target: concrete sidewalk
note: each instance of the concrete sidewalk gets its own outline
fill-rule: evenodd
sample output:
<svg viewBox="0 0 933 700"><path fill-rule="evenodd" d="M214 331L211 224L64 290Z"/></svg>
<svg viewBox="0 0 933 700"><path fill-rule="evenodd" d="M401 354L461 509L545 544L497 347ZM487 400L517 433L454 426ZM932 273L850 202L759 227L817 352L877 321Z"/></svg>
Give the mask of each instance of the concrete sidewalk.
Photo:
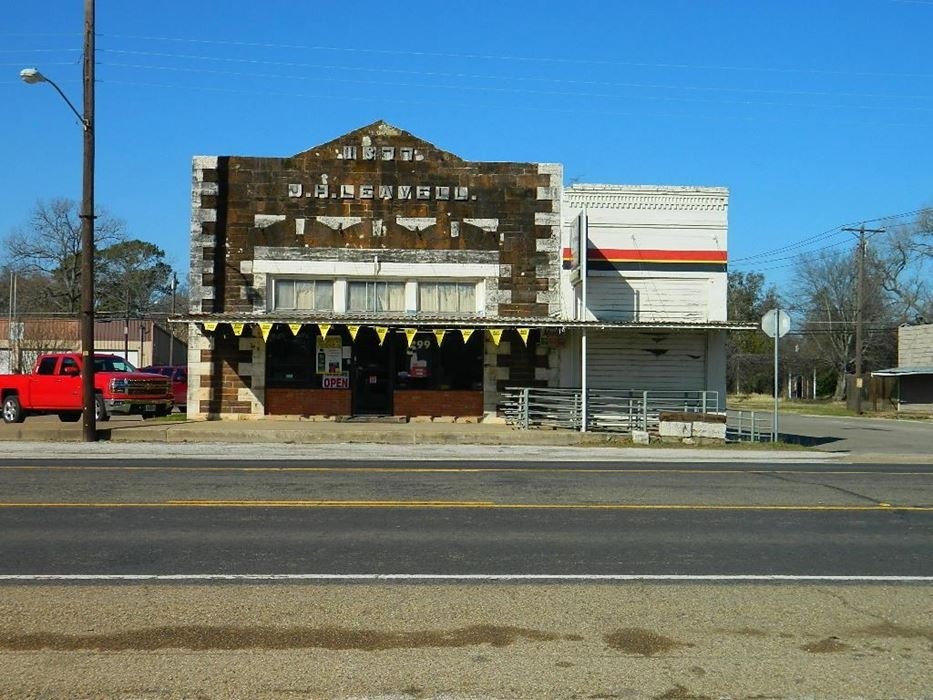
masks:
<svg viewBox="0 0 933 700"><path fill-rule="evenodd" d="M231 451L230 444L236 444L237 455L254 459L344 459L431 460L470 459L487 460L532 459L542 461L674 461L678 462L769 461L809 461L833 459L841 455L811 450L751 449L747 446L701 447L678 445L633 446L627 436L602 433L584 433L562 430L520 430L506 424L445 422L343 422L277 419L231 421L166 421L114 420L99 425L100 442L83 444L80 424L63 424L53 417L34 417L19 425L0 425L0 443L6 456L81 457L116 455L152 458L165 457L213 458ZM157 444L171 444L171 449L157 448Z"/></svg>
<svg viewBox="0 0 933 700"><path fill-rule="evenodd" d="M98 425L100 440L92 452L102 454L106 446L160 443L173 444L171 454L182 454L181 445L212 445L211 453L216 455L224 444L275 445L278 453L285 446L330 446L330 458L350 445L395 446L409 459L436 452L435 459L451 458L457 445L474 457L484 445L493 459L526 458L533 452L539 455L558 449L593 452L589 459L665 461L807 461L831 459L854 462L933 463L933 421L917 422L864 419L845 419L809 416L782 416L782 433L806 448L774 449L769 446L733 445L721 447L660 444L647 447L634 447L626 435L596 432L582 433L566 430L521 430L507 424L440 421L334 421L287 418L267 418L262 420L170 421L117 418ZM0 438L5 453L25 455L29 449L45 454L49 449L34 447L44 442L69 445L68 454L81 454L82 429L80 423L62 423L54 416L29 417L23 424L0 424Z"/></svg>

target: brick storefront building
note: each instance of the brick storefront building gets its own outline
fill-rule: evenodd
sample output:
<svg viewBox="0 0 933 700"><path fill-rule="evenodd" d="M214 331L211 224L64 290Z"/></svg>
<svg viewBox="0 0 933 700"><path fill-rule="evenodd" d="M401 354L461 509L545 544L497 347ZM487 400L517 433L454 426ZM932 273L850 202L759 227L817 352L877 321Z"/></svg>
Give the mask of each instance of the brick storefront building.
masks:
<svg viewBox="0 0 933 700"><path fill-rule="evenodd" d="M723 333L725 326L725 191L683 188L629 193L612 190L563 189L561 165L544 163L468 162L385 122L378 122L288 158L202 157L194 158L190 315L188 412L190 416L335 415L368 414L474 416L495 413L505 386L571 386L580 361L576 334L590 326L610 352L617 334L626 334L628 346L638 347L638 333L653 333L652 350L671 340L671 347L704 355L691 388L718 388L724 382ZM611 263L601 284L601 307L582 308L567 264L571 225L561 216L563 200L577 223L580 205L605 208L604 229L626 212L668 210L666 225L690 230L694 249L697 229L714 231L700 245L717 249ZM613 278L634 290L620 275L649 280L644 294L688 295L679 306L701 308L702 314L640 315L642 309L614 303ZM602 250L589 236L588 257L605 262L620 250ZM708 218L680 225L678 216L700 210ZM603 368L593 384L618 382ZM666 359L676 369L679 349ZM676 277L670 294L661 289ZM641 381L653 382L639 367Z"/></svg>

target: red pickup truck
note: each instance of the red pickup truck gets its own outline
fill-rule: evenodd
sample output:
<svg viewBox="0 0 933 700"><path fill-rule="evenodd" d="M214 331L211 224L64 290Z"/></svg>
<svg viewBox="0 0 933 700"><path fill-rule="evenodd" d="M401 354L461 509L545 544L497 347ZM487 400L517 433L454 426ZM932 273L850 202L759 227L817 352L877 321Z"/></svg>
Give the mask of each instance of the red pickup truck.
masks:
<svg viewBox="0 0 933 700"><path fill-rule="evenodd" d="M20 423L29 415L57 414L62 422L74 422L80 419L82 411L82 383L81 374L83 359L80 353L51 353L38 356L31 374L0 375L0 399L2 403L2 418L5 423ZM110 414L141 415L145 417L164 416L171 412L173 401L172 387L169 379L164 376L140 372L120 356L105 354L94 354L95 414L97 421L108 421Z"/></svg>

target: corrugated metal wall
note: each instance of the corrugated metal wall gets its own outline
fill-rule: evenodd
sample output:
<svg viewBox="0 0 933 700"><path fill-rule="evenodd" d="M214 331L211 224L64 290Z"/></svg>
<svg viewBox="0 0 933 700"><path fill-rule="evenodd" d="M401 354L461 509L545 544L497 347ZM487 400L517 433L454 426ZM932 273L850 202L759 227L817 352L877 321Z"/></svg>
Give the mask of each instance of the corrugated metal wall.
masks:
<svg viewBox="0 0 933 700"><path fill-rule="evenodd" d="M706 334L677 333L661 331L607 331L588 331L588 384L593 388L646 390L655 391L700 391L706 389Z"/></svg>
<svg viewBox="0 0 933 700"><path fill-rule="evenodd" d="M687 322L704 322L709 320L710 284L708 278L672 277L639 278L616 276L609 277L591 276L588 281L587 302L591 317L603 320L653 322L664 321Z"/></svg>

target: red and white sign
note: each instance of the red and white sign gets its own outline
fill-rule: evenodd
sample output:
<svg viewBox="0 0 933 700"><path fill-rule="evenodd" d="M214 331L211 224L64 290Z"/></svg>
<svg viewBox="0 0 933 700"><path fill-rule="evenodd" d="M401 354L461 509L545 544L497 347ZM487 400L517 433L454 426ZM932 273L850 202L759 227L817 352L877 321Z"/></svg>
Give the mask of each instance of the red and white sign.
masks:
<svg viewBox="0 0 933 700"><path fill-rule="evenodd" d="M349 389L349 377L345 374L340 375L324 375L322 378L322 389Z"/></svg>

